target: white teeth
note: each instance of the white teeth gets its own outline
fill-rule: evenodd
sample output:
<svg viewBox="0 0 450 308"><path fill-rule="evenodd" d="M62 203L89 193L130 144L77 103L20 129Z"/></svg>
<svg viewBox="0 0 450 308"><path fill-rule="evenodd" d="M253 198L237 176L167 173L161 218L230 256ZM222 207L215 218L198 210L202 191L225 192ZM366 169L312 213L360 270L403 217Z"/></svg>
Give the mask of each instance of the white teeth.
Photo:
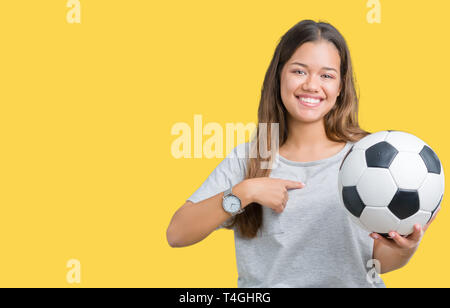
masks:
<svg viewBox="0 0 450 308"><path fill-rule="evenodd" d="M312 104L316 104L320 103L320 99L316 99L308 98L300 97L300 101L301 100L304 102Z"/></svg>

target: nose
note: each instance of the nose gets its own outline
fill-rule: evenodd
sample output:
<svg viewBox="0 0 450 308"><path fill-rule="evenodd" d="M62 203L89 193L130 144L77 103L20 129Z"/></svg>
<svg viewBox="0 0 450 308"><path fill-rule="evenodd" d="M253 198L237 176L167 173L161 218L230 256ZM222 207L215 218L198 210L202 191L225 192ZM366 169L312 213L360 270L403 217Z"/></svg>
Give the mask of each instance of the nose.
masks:
<svg viewBox="0 0 450 308"><path fill-rule="evenodd" d="M302 87L304 91L308 91L315 92L319 90L319 83L318 83L313 75L309 75L309 76L305 82L303 83Z"/></svg>

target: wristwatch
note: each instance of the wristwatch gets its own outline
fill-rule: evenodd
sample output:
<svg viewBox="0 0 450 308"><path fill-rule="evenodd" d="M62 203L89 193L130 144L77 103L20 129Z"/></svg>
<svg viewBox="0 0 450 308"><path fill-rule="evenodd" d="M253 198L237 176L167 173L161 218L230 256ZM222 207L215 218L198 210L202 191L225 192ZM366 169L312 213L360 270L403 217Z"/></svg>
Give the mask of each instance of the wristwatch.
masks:
<svg viewBox="0 0 450 308"><path fill-rule="evenodd" d="M242 213L244 210L241 205L241 200L236 196L232 194L232 187L231 187L225 191L223 197L222 206L225 211L233 216Z"/></svg>

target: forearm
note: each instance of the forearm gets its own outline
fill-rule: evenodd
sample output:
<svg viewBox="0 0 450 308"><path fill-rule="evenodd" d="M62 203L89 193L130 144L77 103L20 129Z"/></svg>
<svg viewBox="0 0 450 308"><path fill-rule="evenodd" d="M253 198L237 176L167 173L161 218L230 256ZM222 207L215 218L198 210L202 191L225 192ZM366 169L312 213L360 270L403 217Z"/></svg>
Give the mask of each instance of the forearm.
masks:
<svg viewBox="0 0 450 308"><path fill-rule="evenodd" d="M167 230L167 239L171 247L182 247L194 244L204 239L219 226L232 216L229 213L225 212L222 206L223 192L197 203L188 202L184 205L174 214ZM244 207L250 202L245 193L245 185L241 184L242 182L233 187L233 193L241 199L242 205Z"/></svg>

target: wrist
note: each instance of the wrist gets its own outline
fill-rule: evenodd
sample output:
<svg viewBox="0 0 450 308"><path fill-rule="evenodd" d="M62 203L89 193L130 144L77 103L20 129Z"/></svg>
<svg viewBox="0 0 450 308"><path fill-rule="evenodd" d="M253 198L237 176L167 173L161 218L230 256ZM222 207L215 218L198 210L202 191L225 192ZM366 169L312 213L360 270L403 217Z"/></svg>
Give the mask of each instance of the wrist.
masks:
<svg viewBox="0 0 450 308"><path fill-rule="evenodd" d="M232 191L233 195L237 196L241 201L241 207L244 208L248 205L253 202L253 199L248 188L248 180L244 180L234 186L233 185Z"/></svg>

